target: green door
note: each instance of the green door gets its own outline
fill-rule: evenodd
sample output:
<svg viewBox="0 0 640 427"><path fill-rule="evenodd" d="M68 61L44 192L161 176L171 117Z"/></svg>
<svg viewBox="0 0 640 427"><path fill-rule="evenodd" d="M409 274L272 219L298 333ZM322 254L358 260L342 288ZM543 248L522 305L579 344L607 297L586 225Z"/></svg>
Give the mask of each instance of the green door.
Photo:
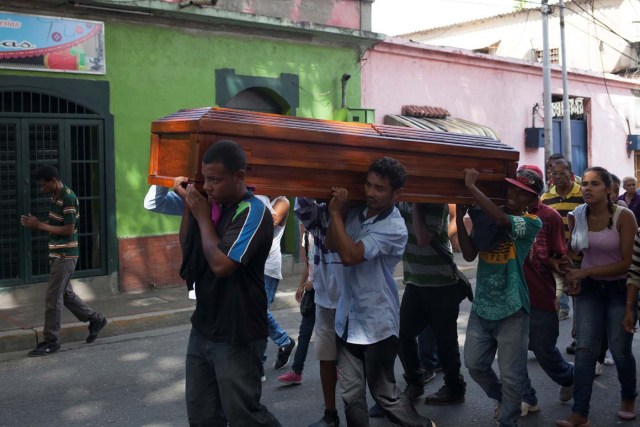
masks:
<svg viewBox="0 0 640 427"><path fill-rule="evenodd" d="M102 120L92 119L30 118L0 119L0 287L45 281L48 273L48 234L26 229L19 224L20 215L30 213L43 220L47 219L50 197L39 191L34 175L39 166L50 165L58 168L62 181L74 190L79 199L80 211L79 231L80 257L76 270L76 276L86 276L106 273L105 202L104 168L101 157L104 149Z"/></svg>

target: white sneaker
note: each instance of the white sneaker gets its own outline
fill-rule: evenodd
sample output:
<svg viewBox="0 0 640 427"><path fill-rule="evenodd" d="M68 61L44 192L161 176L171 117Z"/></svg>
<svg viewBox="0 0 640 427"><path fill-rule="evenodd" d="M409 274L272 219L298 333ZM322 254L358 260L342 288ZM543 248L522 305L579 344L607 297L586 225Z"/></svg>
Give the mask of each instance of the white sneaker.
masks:
<svg viewBox="0 0 640 427"><path fill-rule="evenodd" d="M570 401L573 397L573 391L574 387L573 384L570 386L561 386L559 393L559 400L562 402L566 402Z"/></svg>
<svg viewBox="0 0 640 427"><path fill-rule="evenodd" d="M536 405L531 405L525 402L521 402L521 412L520 416L523 417L527 416L530 413L538 412L541 410L540 409L539 405L535 404Z"/></svg>
<svg viewBox="0 0 640 427"><path fill-rule="evenodd" d="M595 376L599 376L602 375L604 366L605 365L599 362L596 362L595 372Z"/></svg>
<svg viewBox="0 0 640 427"><path fill-rule="evenodd" d="M606 356L604 360L604 365L606 365L610 366L615 364L610 352L608 351L607 350Z"/></svg>

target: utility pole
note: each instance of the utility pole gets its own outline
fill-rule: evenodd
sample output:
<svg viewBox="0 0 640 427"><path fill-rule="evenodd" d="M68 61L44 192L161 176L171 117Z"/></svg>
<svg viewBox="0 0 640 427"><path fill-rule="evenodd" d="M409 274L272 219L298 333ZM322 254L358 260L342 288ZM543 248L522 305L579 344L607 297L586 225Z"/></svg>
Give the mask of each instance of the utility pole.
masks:
<svg viewBox="0 0 640 427"><path fill-rule="evenodd" d="M545 154L545 161L551 156L553 149L553 127L551 107L551 81L550 70L549 51L548 28L548 16L551 12L551 8L548 4L548 0L542 0L541 8L543 29L543 94L544 128Z"/></svg>
<svg viewBox="0 0 640 427"><path fill-rule="evenodd" d="M560 25L561 47L562 74L563 92L563 136L564 140L563 149L564 158L571 161L572 157L571 138L571 129L568 86L566 55L565 33L564 10L564 0L559 0L559 11Z"/></svg>

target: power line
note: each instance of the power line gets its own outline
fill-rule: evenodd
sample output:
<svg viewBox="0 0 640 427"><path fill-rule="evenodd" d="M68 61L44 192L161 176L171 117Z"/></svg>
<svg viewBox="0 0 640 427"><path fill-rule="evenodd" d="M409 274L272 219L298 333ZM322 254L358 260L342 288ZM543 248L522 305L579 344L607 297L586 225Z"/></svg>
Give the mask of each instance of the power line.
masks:
<svg viewBox="0 0 640 427"><path fill-rule="evenodd" d="M593 19L594 24L600 24L600 26L623 40L630 45L633 44L632 42L616 32L606 24L601 21L597 18L590 12L585 9L577 2L571 2L574 4L585 13ZM576 11L569 8L565 4L565 8L577 14Z"/></svg>
<svg viewBox="0 0 640 427"><path fill-rule="evenodd" d="M621 51L620 51L608 43L598 38L597 35L592 35L585 31L583 29L576 25L566 21L564 22L585 34L589 37L591 37L597 41L605 45L616 52L625 57L632 60L632 61L636 61L636 58L632 57ZM582 17L586 20L587 18Z"/></svg>

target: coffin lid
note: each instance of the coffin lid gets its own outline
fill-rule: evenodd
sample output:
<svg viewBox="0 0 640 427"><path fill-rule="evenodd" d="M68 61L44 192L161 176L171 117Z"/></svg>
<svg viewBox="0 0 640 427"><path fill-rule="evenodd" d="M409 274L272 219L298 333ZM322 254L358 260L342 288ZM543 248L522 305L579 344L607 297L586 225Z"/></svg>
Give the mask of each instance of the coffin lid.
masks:
<svg viewBox="0 0 640 427"><path fill-rule="evenodd" d="M390 125L376 124L353 123L286 116L215 107L184 109L152 122L152 132L157 134L170 133L220 134L243 137L256 137L295 141L300 140L323 144L351 146L366 146L372 148L385 148L390 143L394 144L394 150L420 153L441 152L443 148L437 145L449 145L448 152L452 155L461 154L484 158L517 162L519 157L517 150L490 137L475 135L449 134L441 132Z"/></svg>

